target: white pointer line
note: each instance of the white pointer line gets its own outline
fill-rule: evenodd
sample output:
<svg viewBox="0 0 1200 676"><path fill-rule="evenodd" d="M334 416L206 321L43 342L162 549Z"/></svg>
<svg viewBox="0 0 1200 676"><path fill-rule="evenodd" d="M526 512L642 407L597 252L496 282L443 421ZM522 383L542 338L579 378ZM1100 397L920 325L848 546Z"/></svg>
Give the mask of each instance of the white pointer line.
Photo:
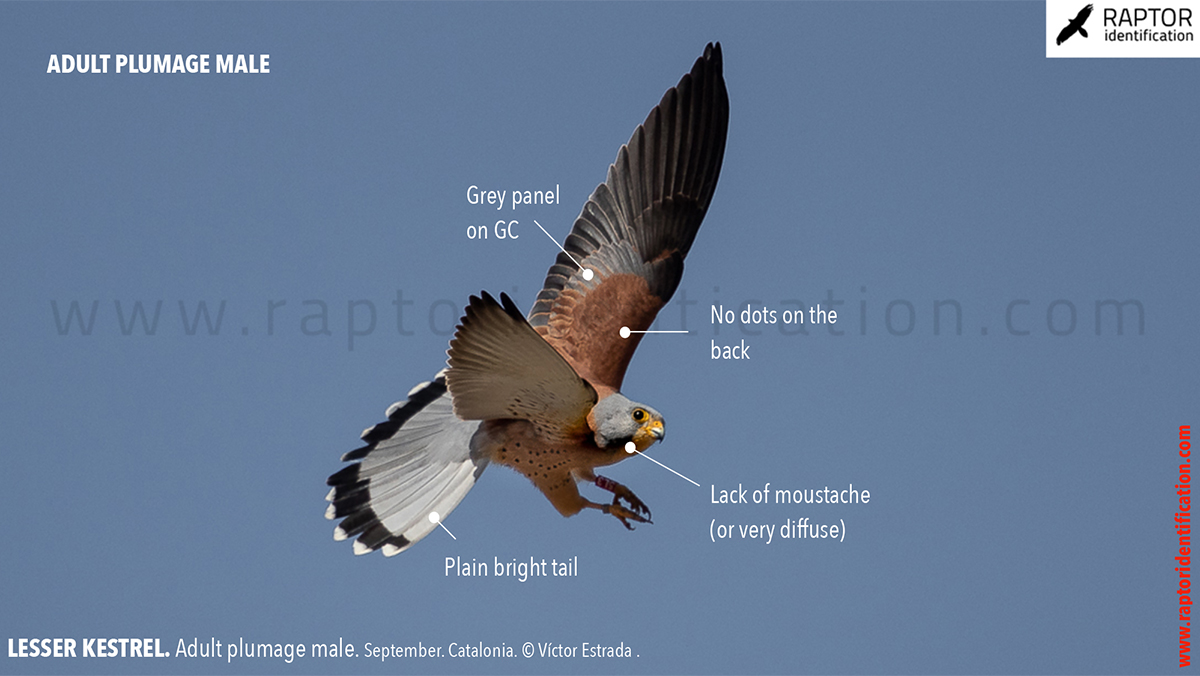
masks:
<svg viewBox="0 0 1200 676"><path fill-rule="evenodd" d="M627 327L622 327L619 331L620 338L627 339L634 333L640 334L690 334L690 331L684 330L632 330Z"/></svg>
<svg viewBox="0 0 1200 676"><path fill-rule="evenodd" d="M449 529L445 527L443 523L441 523L440 515L435 511L431 511L428 516L429 521L438 525L444 530L455 540L457 539Z"/></svg>
<svg viewBox="0 0 1200 676"><path fill-rule="evenodd" d="M635 453L650 460L655 463L682 478L699 487L700 485L694 481L640 451L638 451L632 442L627 442L625 449L628 453Z"/></svg>
<svg viewBox="0 0 1200 676"><path fill-rule="evenodd" d="M534 221L535 225L553 241L560 250L570 258L577 266L583 270L582 275L585 280L590 281L595 273L590 269L583 269L582 264L571 255L563 246L558 243L556 239L552 236L535 219Z"/></svg>

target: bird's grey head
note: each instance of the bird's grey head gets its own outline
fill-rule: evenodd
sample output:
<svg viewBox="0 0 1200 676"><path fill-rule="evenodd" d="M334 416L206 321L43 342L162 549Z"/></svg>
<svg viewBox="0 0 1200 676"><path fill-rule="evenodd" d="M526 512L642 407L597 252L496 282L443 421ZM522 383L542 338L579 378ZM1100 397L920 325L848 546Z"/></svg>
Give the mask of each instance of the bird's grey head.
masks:
<svg viewBox="0 0 1200 676"><path fill-rule="evenodd" d="M623 448L627 442L633 441L638 451L644 450L656 441L663 439L665 435L664 421L660 413L652 408L632 401L620 393L615 393L597 402L588 418L594 432L597 445L603 448Z"/></svg>

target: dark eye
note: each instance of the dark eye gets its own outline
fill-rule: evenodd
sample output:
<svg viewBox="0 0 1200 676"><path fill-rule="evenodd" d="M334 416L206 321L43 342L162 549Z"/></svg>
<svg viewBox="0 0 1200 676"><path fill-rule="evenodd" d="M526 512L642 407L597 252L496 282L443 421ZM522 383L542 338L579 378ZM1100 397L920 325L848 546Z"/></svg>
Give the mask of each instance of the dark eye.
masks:
<svg viewBox="0 0 1200 676"><path fill-rule="evenodd" d="M635 409L632 415L634 420L640 422L645 418L646 414L643 410L639 409Z"/></svg>

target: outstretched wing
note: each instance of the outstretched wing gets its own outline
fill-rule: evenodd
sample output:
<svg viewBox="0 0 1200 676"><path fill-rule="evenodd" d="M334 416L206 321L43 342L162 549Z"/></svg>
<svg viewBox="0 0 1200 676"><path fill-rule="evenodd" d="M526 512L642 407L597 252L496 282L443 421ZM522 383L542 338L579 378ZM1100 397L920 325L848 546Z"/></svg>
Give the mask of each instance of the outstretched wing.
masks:
<svg viewBox="0 0 1200 676"><path fill-rule="evenodd" d="M1079 12L1072 23L1078 26L1082 26L1089 17L1093 10L1093 4L1088 4Z"/></svg>
<svg viewBox="0 0 1200 676"><path fill-rule="evenodd" d="M453 401L454 412L463 420L483 420L513 418L529 420L543 427L546 433L554 435L586 429L586 417L597 400L597 393L529 324L507 295L501 294L501 304L484 291L481 297L472 296L460 325L450 344L446 382Z"/></svg>
<svg viewBox="0 0 1200 676"><path fill-rule="evenodd" d="M529 315L529 323L566 358L579 374L593 384L619 389L641 333L622 338L620 328L645 331L676 290L683 272L683 262L707 210L717 183L725 147L729 107L719 44L709 44L690 72L666 94L619 152L603 184L599 185L584 206L563 246L571 255L559 254ZM592 270L591 279L584 279L584 270Z"/></svg>

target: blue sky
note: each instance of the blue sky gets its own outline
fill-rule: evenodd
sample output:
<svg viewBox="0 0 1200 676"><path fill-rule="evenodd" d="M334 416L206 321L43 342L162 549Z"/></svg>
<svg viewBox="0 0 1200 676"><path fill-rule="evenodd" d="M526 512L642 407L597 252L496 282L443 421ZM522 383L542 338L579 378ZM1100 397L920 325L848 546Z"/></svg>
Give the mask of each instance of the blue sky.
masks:
<svg viewBox="0 0 1200 676"><path fill-rule="evenodd" d="M9 517L0 522L0 637L159 637L172 653L179 640L404 645L626 644L630 659L432 659L413 665L364 659L2 659L0 673L1157 673L1178 668L1173 550L1177 427L1196 421L1197 88L1193 61L1045 59L1042 3L862 3L0 4L0 350L1 470ZM610 469L654 510L655 523L630 532L596 513L564 519L520 475L493 466L445 525L399 558L354 557L323 517L324 480L390 404L444 365L447 337L471 293L506 291L528 308L557 250L532 219L560 239L634 127L713 39L722 41L732 113L722 177L675 301L660 314L659 327L692 333L647 337L635 357L623 391L664 413L669 436L649 454L700 484L700 488L638 457ZM51 53L270 53L269 75L46 75ZM518 223L519 240L469 241L465 231L501 217L465 199L470 185L513 191L560 186L561 204L498 213ZM806 307L835 301L837 328L713 327L709 307ZM445 557L482 561L579 557L578 577L528 580L445 576ZM712 505L712 490L864 488L872 499L864 505ZM716 527L801 520L845 524L845 541L709 539ZM73 302L97 312L89 335L61 324ZM752 359L714 362L710 346L745 341ZM1144 332L1130 303L1119 336L1109 299L1141 304ZM162 301L153 335L129 323L137 301L151 319ZM201 300L221 327L191 329Z"/></svg>

